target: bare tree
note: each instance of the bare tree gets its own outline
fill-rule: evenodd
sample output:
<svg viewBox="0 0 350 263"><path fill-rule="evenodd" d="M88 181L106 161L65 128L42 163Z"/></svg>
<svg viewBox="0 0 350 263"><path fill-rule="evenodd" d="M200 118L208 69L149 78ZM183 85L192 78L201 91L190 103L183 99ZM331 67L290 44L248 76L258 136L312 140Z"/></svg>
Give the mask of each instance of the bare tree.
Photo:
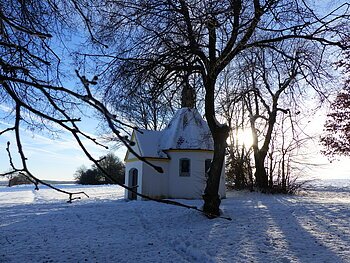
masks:
<svg viewBox="0 0 350 263"><path fill-rule="evenodd" d="M299 190L301 183L297 183L296 180L301 178L303 173L300 172L306 169L304 168L312 164L302 161L304 157L307 161L309 154L302 151L302 148L313 139L313 138L306 134L302 131L304 127L300 123L300 117L299 113L294 116L289 111L288 114L279 115L274 129L266 162L267 172L269 180L269 190L273 192L284 193L293 193L298 190Z"/></svg>
<svg viewBox="0 0 350 263"><path fill-rule="evenodd" d="M142 90L136 91L117 92L114 90L105 94L104 101L106 104L111 105L112 111L116 113L121 118L125 119L125 122L130 123L136 123L139 128L151 130L159 130L165 127L165 125L169 122L174 111L172 103L171 94L164 94L164 92L160 93L152 87L149 88L146 82Z"/></svg>
<svg viewBox="0 0 350 263"><path fill-rule="evenodd" d="M252 189L253 185L253 180L251 160L252 151L251 150L251 145L247 145L243 137L246 136L246 131L249 130L249 116L246 109L246 106L243 99L246 92L245 87L245 80L242 80L240 72L237 68L229 68L223 78L222 84L220 84L221 88L218 105L221 105L221 111L219 108L219 113L227 124L230 129L230 132L227 141L228 142L227 149L225 170L226 178L226 183L230 186L232 186L236 189L244 189L248 188Z"/></svg>
<svg viewBox="0 0 350 263"><path fill-rule="evenodd" d="M284 123L284 118L278 115L291 116L291 112L297 114L302 103L298 103L311 92L319 94L323 100L331 88L320 85L329 78L327 63L323 58L323 51L311 50L307 42L303 40L296 40L293 46L279 46L278 51L262 48L251 49L251 53L243 55L241 60L231 74L231 95L227 91L221 95L225 98L222 102L224 114L231 128L234 117L242 116L238 124L236 120L236 127L247 128L251 129L253 137L253 154L255 166L255 174L256 186L263 191L274 188L274 175L276 163L276 155L281 155L281 160L282 182L282 188L286 189L285 171L288 163L285 158L291 151L292 146L284 148L278 147L274 141L279 138L278 144L284 145L287 139L284 135L283 129L276 130L278 117ZM240 166L236 166L237 172L242 170ZM239 106L242 101L246 101L243 106ZM233 151L230 146L229 152ZM296 138L290 141L295 142ZM244 122L249 120L249 124ZM293 147L298 144L293 143Z"/></svg>
<svg viewBox="0 0 350 263"><path fill-rule="evenodd" d="M204 195L204 212L211 217L218 216L220 203L218 190L229 130L228 126L217 122L215 102L218 89L217 82L225 68L236 60L238 55L248 52L253 48L258 47L280 52L279 47L293 44L295 39L303 39L310 42L316 49L323 49L329 46L344 48L340 41L349 31L342 31L342 26L348 22L348 4L343 5L325 15L317 14L307 2L303 1L270 0L234 1L187 1L183 0L137 1L105 1L73 0L59 3L54 1L42 2L10 1L11 5L1 5L1 73L0 77L2 101L13 108L14 125L0 133L15 131L18 151L22 160L22 167L18 168L13 166L14 170L29 172L26 163L26 158L21 145L19 126L25 122L36 125L40 124L50 129L57 126L71 133L87 156L98 166L99 161L92 157L83 142L82 138L101 144L79 129L79 116L71 113L81 104L98 111L112 132L131 149L129 139L120 134L119 127L129 125L121 122L98 98L101 91L130 89L139 90L146 83L155 83L159 88L176 90L180 83L179 78L186 76L197 76L205 91L205 115L214 140L214 158L209 170L207 183ZM69 11L74 10L79 14L91 39L99 48L96 54L84 54L92 58L100 57L99 76L110 76L101 80L101 89L94 89L92 85L97 83L97 77L90 79L77 74L83 85L79 88L66 88L56 82L57 78L46 71L54 60L59 65L59 60L48 43L51 35L50 21L61 16L50 16L62 7ZM17 9L18 14L12 12Z"/></svg>
<svg viewBox="0 0 350 263"><path fill-rule="evenodd" d="M106 65L105 69L109 78L109 89L120 89L124 88L141 89L143 84L155 79L161 79L162 86L178 85L177 76L198 73L205 90L205 116L213 136L214 144L214 154L213 161L209 170L207 183L203 197L204 201L204 211L214 216L218 215L220 202L218 191L221 170L223 166L226 145L229 129L227 125L221 124L217 121L215 105L218 89L217 82L224 69L236 60L238 54L247 52L254 47L260 47L280 52L278 42L283 46L292 45L294 39L302 39L308 41L317 49L323 49L328 46L343 47L339 41L348 33L341 29L348 19L348 5L344 4L327 14L318 14L307 1L266 0L262 1L257 0L249 1L212 1L208 0L198 1L173 0L149 1L102 1L94 11L84 9L85 21L95 33L95 38L109 46L109 50L104 50L106 57L110 59ZM261 185L265 186L265 180L261 180ZM262 168L259 162L258 169Z"/></svg>
<svg viewBox="0 0 350 263"><path fill-rule="evenodd" d="M293 58L288 64L289 72L285 74L283 72L285 68L282 69L278 62L272 57L273 74L266 64L267 62L265 59L260 57L260 61L254 61L258 65L253 65L252 80L251 79L252 91L246 97L246 102L250 117L250 125L253 137L253 144L255 167L255 175L257 187L261 189L269 189L268 176L265 166L265 159L268 153L270 143L272 138L273 130L275 125L278 112L288 113L288 109L282 108L278 106L281 94L288 89L295 80L298 73L296 58ZM259 130L262 131L257 126L259 120L264 120L265 131L264 138L260 147L259 144ZM262 87L265 88L270 99L268 101L262 91ZM272 81L270 77L276 77L274 73L277 73L277 80ZM256 57L259 59L259 55Z"/></svg>
<svg viewBox="0 0 350 263"><path fill-rule="evenodd" d="M54 1L40 2L9 1L7 5L1 2L0 17L0 49L1 53L0 64L0 100L12 113L6 117L8 122L12 122L13 126L0 131L0 135L13 131L16 141L16 145L21 161L21 167L16 166L13 161L10 142L7 145L7 152L12 170L3 174L5 176L14 173L19 173L29 178L35 185L37 190L39 184L43 184L69 195L71 202L75 196L85 193L72 193L59 189L44 182L31 173L27 165L27 159L21 141L21 127L26 126L32 130L44 130L54 135L62 130L69 132L76 140L90 160L100 169L99 159L92 156L85 144L87 140L107 149L107 147L83 131L79 126L81 110L85 107L89 107L103 116L114 134L131 149L128 137L122 136L117 128L121 125L128 126L120 121L93 95L97 92L89 87L96 84L96 78L90 81L77 73L77 79L81 81L81 87L67 88L61 85L59 68L60 58L53 50L50 41L52 33L63 34L61 20L64 16L58 11L66 11ZM68 9L72 2L67 1L59 3ZM107 172L101 169L107 176Z"/></svg>
<svg viewBox="0 0 350 263"><path fill-rule="evenodd" d="M45 2L10 1L6 5L0 1L0 49L1 53L0 66L0 102L11 112L4 118L10 126L0 131L0 136L9 133L13 133L15 138L15 145L21 161L18 165L13 160L13 154L12 145L9 140L6 147L11 170L0 175L7 176L18 174L27 177L35 186L38 191L40 183L69 196L68 203L75 199L80 199L81 195L87 195L83 192L68 192L58 188L38 178L30 171L25 149L22 143L21 131L25 126L33 130L47 132L56 136L61 132L68 132L76 141L83 152L100 172L109 180L144 198L167 204L175 205L204 212L196 207L169 200L158 200L136 192L134 189L114 180L107 170L103 166L104 158L100 159L93 156L90 152L88 147L89 141L107 150L108 146L80 128L81 116L86 109L99 115L108 127L111 134L116 137L136 156L159 172L163 172L161 168L152 164L132 150L133 142L121 132L122 128L137 128L120 120L101 100L101 90L95 86L99 77L95 76L89 79L76 71L76 77L80 84L75 87L67 87L61 84L60 58L54 51L50 40L54 33L59 37L66 32L61 31L62 22L66 23L65 18L78 14L84 17L79 6L76 1L49 1ZM91 33L91 27L86 30Z"/></svg>

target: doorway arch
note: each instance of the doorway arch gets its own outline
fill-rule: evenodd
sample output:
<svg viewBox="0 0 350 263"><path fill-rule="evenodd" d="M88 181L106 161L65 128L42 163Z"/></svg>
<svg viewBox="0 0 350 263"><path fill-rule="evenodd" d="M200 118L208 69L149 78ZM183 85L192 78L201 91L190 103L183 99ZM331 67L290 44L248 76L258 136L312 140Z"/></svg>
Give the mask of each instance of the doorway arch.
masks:
<svg viewBox="0 0 350 263"><path fill-rule="evenodd" d="M133 168L129 170L128 186L134 190L135 191L137 191L138 185L138 170L135 168ZM137 198L137 194L130 191L128 191L128 199L132 200L136 200Z"/></svg>

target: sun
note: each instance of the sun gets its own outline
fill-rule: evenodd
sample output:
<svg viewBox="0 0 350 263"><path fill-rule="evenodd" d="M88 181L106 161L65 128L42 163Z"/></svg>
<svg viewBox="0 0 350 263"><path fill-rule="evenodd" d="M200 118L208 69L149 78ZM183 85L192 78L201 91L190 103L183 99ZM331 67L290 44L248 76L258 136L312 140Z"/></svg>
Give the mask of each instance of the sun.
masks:
<svg viewBox="0 0 350 263"><path fill-rule="evenodd" d="M250 148L251 147L253 143L253 139L252 134L250 129L238 129L237 131L233 131L232 137L230 136L235 142L237 141L239 146L240 145L244 146L248 148ZM227 143L230 144L230 139L229 137Z"/></svg>

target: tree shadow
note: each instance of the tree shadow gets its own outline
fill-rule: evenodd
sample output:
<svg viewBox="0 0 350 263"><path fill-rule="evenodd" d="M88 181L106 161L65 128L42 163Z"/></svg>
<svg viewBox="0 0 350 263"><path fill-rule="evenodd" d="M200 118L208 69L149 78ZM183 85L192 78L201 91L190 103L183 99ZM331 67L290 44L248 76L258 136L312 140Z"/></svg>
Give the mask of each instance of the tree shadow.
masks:
<svg viewBox="0 0 350 263"><path fill-rule="evenodd" d="M82 261L86 259L98 262L134 262L138 261L159 262L344 262L350 262L350 253L346 251L349 240L349 227L346 220L350 212L346 205L330 204L317 204L300 197L277 195L264 195L256 193L239 193L222 201L224 215L232 217L232 221L218 218L210 220L196 211L150 202L125 202L124 200L96 202L92 201L72 204L56 203L31 204L2 207L0 214L0 244L3 249L0 254L0 261L13 262L20 254L22 259L27 257L42 263L42 256L62 262L73 262L75 258ZM202 200L180 200L189 205L201 206Z"/></svg>
<svg viewBox="0 0 350 263"><path fill-rule="evenodd" d="M237 198L227 204L223 204L224 209L233 216L232 224L220 223L217 226L213 225L207 236L211 243L221 244L216 247L215 261L222 262L350 262L350 253L344 250L349 242L349 226L344 222L350 209L339 210L338 214L333 211L328 212L325 210L333 208L309 204L302 201L296 201L297 197L288 197L281 195L267 196L253 193ZM345 212L343 219L337 221L337 215ZM333 225L328 224L333 221Z"/></svg>

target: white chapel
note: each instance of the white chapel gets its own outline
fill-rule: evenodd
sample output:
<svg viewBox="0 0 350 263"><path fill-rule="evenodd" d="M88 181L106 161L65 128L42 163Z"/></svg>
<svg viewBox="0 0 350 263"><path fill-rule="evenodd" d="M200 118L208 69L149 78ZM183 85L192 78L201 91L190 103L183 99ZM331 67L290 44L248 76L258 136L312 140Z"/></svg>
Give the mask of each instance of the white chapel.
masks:
<svg viewBox="0 0 350 263"><path fill-rule="evenodd" d="M125 184L130 187L137 189L137 192L156 198L197 199L202 198L206 182L206 172L210 165L213 154L213 140L208 126L197 110L193 107L194 103L182 102L182 108L178 110L166 128L160 131L155 131L140 129L134 130L131 139L136 144L132 147L136 153L145 158L154 165L162 167L164 173L159 173L152 167L136 158L131 152L127 151L125 158ZM220 181L219 194L221 198L226 198L224 172L223 168ZM140 197L125 189L125 199L141 199Z"/></svg>

